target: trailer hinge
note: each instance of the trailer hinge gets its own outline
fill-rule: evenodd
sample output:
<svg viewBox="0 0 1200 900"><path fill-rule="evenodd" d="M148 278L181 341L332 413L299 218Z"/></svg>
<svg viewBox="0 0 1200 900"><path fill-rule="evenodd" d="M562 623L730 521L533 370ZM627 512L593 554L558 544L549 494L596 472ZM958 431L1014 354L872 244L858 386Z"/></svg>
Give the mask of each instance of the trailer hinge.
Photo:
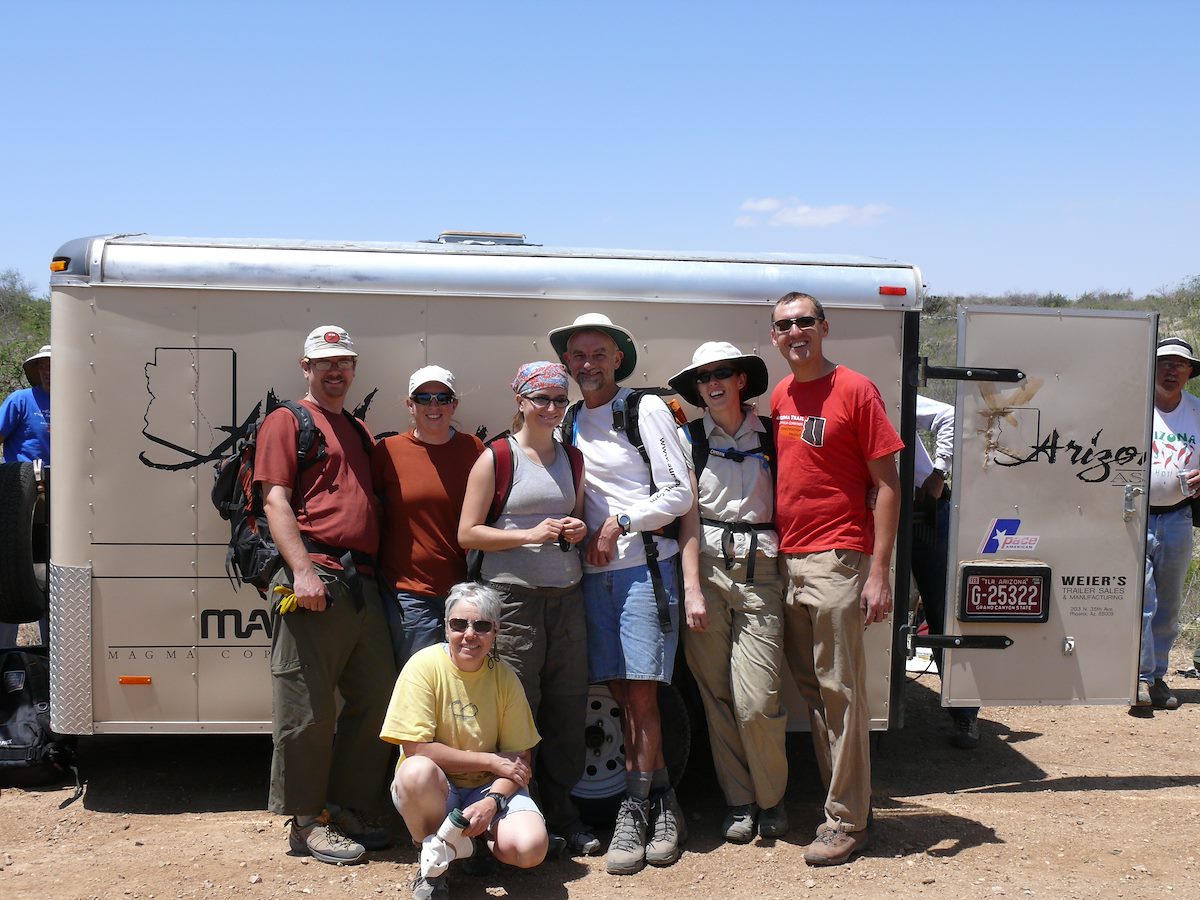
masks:
<svg viewBox="0 0 1200 900"><path fill-rule="evenodd" d="M916 626L912 624L905 624L899 630L905 641L907 659L915 658L917 648L982 649L1006 649L1013 645L1013 640L1005 635L918 635Z"/></svg>
<svg viewBox="0 0 1200 900"><path fill-rule="evenodd" d="M1020 382L1026 378L1025 373L1019 369L972 366L963 367L936 366L928 364L928 357L919 357L916 372L916 386L925 386L929 378L962 381L988 381L1010 383Z"/></svg>

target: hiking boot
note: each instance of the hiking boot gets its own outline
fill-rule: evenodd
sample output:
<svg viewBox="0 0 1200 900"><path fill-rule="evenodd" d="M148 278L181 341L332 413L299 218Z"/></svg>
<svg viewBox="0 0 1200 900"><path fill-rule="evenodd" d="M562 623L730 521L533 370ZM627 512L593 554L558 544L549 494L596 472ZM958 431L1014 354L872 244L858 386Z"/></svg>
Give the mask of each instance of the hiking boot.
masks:
<svg viewBox="0 0 1200 900"><path fill-rule="evenodd" d="M1137 686L1137 692L1134 706L1139 707L1150 707L1153 703L1150 690L1150 683L1139 679Z"/></svg>
<svg viewBox="0 0 1200 900"><path fill-rule="evenodd" d="M381 850L389 848L392 844L391 832L389 828L377 822L369 820L353 809L330 804L328 810L330 820L344 835L360 844L367 850Z"/></svg>
<svg viewBox="0 0 1200 900"><path fill-rule="evenodd" d="M450 896L446 874L430 878L426 878L419 870L412 883L412 894L413 900L444 900Z"/></svg>
<svg viewBox="0 0 1200 900"><path fill-rule="evenodd" d="M1173 694L1164 680L1160 678L1155 680L1148 688L1148 694L1152 704L1155 709L1173 710L1179 707L1179 698ZM1141 698L1141 686L1146 683L1139 681L1139 702Z"/></svg>
<svg viewBox="0 0 1200 900"><path fill-rule="evenodd" d="M601 841L584 826L580 824L567 835L565 839L567 852L571 855L596 856L602 851Z"/></svg>
<svg viewBox="0 0 1200 900"><path fill-rule="evenodd" d="M955 714L954 719L955 731L951 739L953 746L961 749L974 750L979 744L979 732L977 715L967 714Z"/></svg>
<svg viewBox="0 0 1200 900"><path fill-rule="evenodd" d="M727 814L722 823L722 832L726 841L737 844L744 844L750 842L755 834L756 816L758 809L755 803L730 807Z"/></svg>
<svg viewBox="0 0 1200 900"><path fill-rule="evenodd" d="M782 798L776 805L763 810L760 814L758 824L759 835L764 838L779 838L784 836L789 828L789 823L785 803Z"/></svg>
<svg viewBox="0 0 1200 900"><path fill-rule="evenodd" d="M622 875L634 874L644 867L646 859L646 839L650 809L650 800L639 800L626 795L621 802L606 858L606 869L609 874Z"/></svg>
<svg viewBox="0 0 1200 900"><path fill-rule="evenodd" d="M669 866L678 860L682 852L682 846L688 836L684 816L673 789L669 788L651 799L652 821L652 833L646 846L645 858L647 863L656 866Z"/></svg>
<svg viewBox="0 0 1200 900"><path fill-rule="evenodd" d="M869 833L866 829L855 832L846 832L826 827L825 831L820 831L815 840L805 848L803 856L806 863L813 866L826 866L839 865L848 861L851 856L863 850L868 844Z"/></svg>
<svg viewBox="0 0 1200 900"><path fill-rule="evenodd" d="M290 849L295 853L301 855L310 855L322 862L334 864L351 864L360 862L365 856L366 850L361 844L348 838L330 819L328 811L322 811L322 815L308 825L300 826L295 817L289 820L289 830L288 837Z"/></svg>
<svg viewBox="0 0 1200 900"><path fill-rule="evenodd" d="M821 822L818 826L815 832L815 837L820 838L825 832L838 830L835 826L831 826L826 822ZM867 822L866 826L868 830L874 827L874 812L872 806L868 811Z"/></svg>

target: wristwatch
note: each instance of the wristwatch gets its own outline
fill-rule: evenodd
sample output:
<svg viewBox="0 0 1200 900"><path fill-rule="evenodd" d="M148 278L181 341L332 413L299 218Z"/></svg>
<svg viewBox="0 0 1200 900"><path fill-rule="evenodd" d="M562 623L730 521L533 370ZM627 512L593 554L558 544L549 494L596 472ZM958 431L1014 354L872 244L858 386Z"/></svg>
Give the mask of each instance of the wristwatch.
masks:
<svg viewBox="0 0 1200 900"><path fill-rule="evenodd" d="M617 523L621 530L622 534L627 535L630 533L631 523L630 517L626 514L619 514L616 518Z"/></svg>
<svg viewBox="0 0 1200 900"><path fill-rule="evenodd" d="M509 799L505 796L497 792L489 792L484 796L489 799L493 800L496 805L496 815L504 814L508 806Z"/></svg>

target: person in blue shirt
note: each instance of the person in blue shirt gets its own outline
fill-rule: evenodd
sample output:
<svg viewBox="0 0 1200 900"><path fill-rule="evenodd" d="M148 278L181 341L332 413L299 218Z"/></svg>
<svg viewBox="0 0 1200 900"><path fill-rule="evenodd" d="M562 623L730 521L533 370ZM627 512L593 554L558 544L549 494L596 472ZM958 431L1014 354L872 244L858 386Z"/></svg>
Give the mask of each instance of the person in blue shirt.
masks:
<svg viewBox="0 0 1200 900"><path fill-rule="evenodd" d="M50 410L51 346L46 345L22 364L31 388L16 391L9 395L0 406L0 441L3 445L3 463L42 461L45 466L50 466ZM15 646L17 637L17 624L0 624L0 647ZM48 623L44 617L40 622L42 643L48 643Z"/></svg>

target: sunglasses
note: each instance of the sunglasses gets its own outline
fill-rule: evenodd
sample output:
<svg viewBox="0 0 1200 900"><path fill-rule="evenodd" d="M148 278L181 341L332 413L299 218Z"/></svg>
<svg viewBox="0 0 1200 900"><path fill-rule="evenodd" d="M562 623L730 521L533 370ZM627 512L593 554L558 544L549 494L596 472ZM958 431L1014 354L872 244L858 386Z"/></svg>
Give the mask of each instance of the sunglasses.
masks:
<svg viewBox="0 0 1200 900"><path fill-rule="evenodd" d="M794 326L802 329L814 327L818 321L823 321L823 317L813 316L802 316L798 317L782 319L774 321L773 325L776 332L784 334L790 331Z"/></svg>
<svg viewBox="0 0 1200 900"><path fill-rule="evenodd" d="M349 370L355 367L356 360L353 358L335 360L327 359L309 360L310 367L320 372L326 372L335 367L341 370Z"/></svg>
<svg viewBox="0 0 1200 900"><path fill-rule="evenodd" d="M418 404L424 406L429 405L435 401L440 405L444 406L453 403L456 399L455 395L451 392L419 392L411 395L411 399Z"/></svg>
<svg viewBox="0 0 1200 900"><path fill-rule="evenodd" d="M569 397L565 395L561 396L553 397L542 395L532 395L523 397L538 408L546 408L551 405L561 409L567 407L570 402Z"/></svg>
<svg viewBox="0 0 1200 900"><path fill-rule="evenodd" d="M449 618L448 623L449 629L456 633L464 633L471 627L477 635L487 634L493 631L493 623L489 620L470 620L463 618Z"/></svg>
<svg viewBox="0 0 1200 900"><path fill-rule="evenodd" d="M705 372L697 372L694 377L696 384L704 384L713 379L723 380L731 377L737 373L734 368L728 366L724 366L713 370Z"/></svg>

